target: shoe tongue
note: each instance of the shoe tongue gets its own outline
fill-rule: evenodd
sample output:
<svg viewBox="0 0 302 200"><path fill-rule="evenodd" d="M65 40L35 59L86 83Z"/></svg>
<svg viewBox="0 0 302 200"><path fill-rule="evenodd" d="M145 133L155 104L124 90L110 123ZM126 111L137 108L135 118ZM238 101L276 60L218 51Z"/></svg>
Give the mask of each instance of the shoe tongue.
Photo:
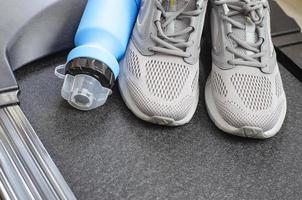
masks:
<svg viewBox="0 0 302 200"><path fill-rule="evenodd" d="M182 8L186 3L188 1L182 0L163 0L163 5L166 11L169 12L173 12L177 11L177 10Z"/></svg>
<svg viewBox="0 0 302 200"><path fill-rule="evenodd" d="M256 43L258 39L258 35L256 31L256 25L249 20L249 18L243 14L241 15L236 15L230 18L245 25L245 29L240 29L234 26L232 27L232 31L235 37L243 41L245 41L251 43ZM254 53L241 47L236 47L237 44L234 41L234 44L237 50L246 55L250 55ZM257 0L249 0L252 1L259 1Z"/></svg>
<svg viewBox="0 0 302 200"><path fill-rule="evenodd" d="M165 30L167 34L172 34L174 33L179 32L190 26L190 19L188 18L177 18L167 26ZM182 9L187 3L187 1L183 0L165 0L163 1L164 5L164 9L165 8L167 12L167 16L173 15L174 13L180 9ZM191 11L196 10L196 0L189 0L189 2L185 10L186 11ZM189 39L185 37L187 36L183 36L179 37L176 38L180 39Z"/></svg>

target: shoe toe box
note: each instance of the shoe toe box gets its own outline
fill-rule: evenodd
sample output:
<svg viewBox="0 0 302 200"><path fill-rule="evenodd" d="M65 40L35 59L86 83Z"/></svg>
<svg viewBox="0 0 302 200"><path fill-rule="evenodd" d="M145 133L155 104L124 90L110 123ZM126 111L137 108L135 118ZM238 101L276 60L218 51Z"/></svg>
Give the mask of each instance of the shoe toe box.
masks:
<svg viewBox="0 0 302 200"><path fill-rule="evenodd" d="M284 118L284 113L286 109L286 100L279 72L277 69L273 74L268 75L257 73L256 69L240 70L233 72L222 72L218 70L213 70L211 76L211 85L217 109L224 120L230 125L239 129L247 129L252 128L265 132L275 128L277 123L284 122L279 118Z"/></svg>
<svg viewBox="0 0 302 200"><path fill-rule="evenodd" d="M197 106L199 90L198 84L199 68L199 63L192 65L185 63L183 59L177 57L160 55L144 56L138 52L136 48L132 46L133 47L128 49L125 59L126 64L122 70L122 75L126 80L128 91L131 97L131 103L135 104L136 108L147 117L154 118L154 123L159 123L156 121L179 121L183 119Z"/></svg>

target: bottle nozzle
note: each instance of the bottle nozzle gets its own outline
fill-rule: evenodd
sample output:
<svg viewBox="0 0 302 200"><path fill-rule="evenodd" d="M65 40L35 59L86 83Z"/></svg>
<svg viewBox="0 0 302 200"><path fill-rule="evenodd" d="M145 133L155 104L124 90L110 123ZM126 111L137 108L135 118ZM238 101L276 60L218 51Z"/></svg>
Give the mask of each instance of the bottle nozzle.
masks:
<svg viewBox="0 0 302 200"><path fill-rule="evenodd" d="M102 86L102 85L98 80L91 76L83 74L79 74L74 76L67 74L65 78L61 93L62 97L68 101L72 106L80 110L90 110L100 106L104 105L107 100L108 96L112 93L111 89Z"/></svg>

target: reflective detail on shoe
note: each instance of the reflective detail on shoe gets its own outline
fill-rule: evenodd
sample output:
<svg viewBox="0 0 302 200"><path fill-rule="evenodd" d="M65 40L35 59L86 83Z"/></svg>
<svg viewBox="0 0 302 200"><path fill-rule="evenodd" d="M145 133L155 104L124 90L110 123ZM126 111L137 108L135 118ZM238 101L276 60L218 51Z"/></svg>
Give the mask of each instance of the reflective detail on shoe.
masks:
<svg viewBox="0 0 302 200"><path fill-rule="evenodd" d="M243 126L242 131L245 136L245 137L256 138L260 135L261 135L263 134L263 130L261 128L249 127L244 127Z"/></svg>

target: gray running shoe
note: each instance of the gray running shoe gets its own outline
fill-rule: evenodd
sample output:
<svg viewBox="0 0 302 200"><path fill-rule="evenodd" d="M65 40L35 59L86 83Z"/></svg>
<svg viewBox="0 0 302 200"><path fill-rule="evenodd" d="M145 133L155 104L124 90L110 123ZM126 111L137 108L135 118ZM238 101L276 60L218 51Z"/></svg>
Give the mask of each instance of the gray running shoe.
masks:
<svg viewBox="0 0 302 200"><path fill-rule="evenodd" d="M276 59L276 54L272 43L270 29L270 12L267 0L212 0L211 16L212 44L213 44L212 55L213 59L212 70L207 82L205 94L207 108L211 118L219 128L225 132L239 136L255 138L268 138L274 136L280 129L286 116L286 98L283 87L278 65Z"/></svg>
<svg viewBox="0 0 302 200"><path fill-rule="evenodd" d="M146 121L162 125L177 126L189 122L195 112L198 103L199 95L198 79L199 75L199 64L200 42L203 28L205 13L207 5L207 0L142 0L140 12L125 57L121 62L121 72L119 78L119 85L121 94L128 108L138 117Z"/></svg>

